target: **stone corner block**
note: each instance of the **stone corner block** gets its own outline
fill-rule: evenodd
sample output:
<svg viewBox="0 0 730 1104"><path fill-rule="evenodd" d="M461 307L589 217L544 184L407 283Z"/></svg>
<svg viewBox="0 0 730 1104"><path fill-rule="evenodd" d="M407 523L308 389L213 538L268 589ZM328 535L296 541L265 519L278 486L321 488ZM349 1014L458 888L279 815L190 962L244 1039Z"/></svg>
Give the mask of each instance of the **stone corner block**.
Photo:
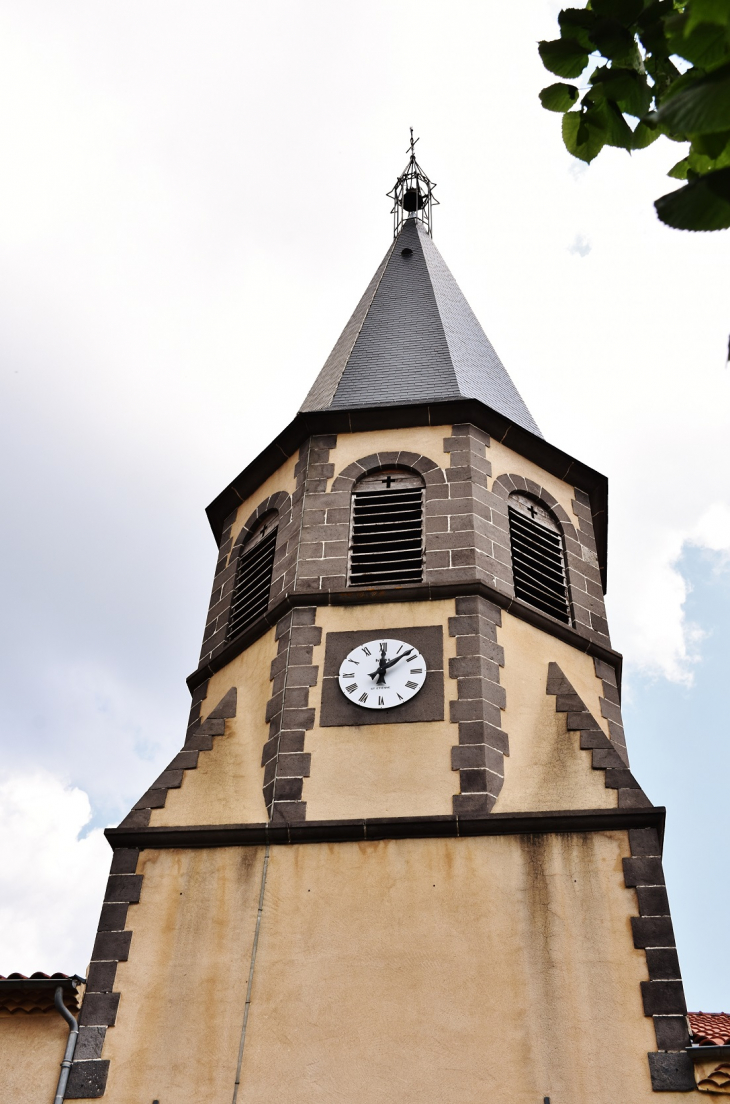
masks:
<svg viewBox="0 0 730 1104"><path fill-rule="evenodd" d="M696 1091L697 1087L691 1057L685 1052L654 1052L648 1054L648 1058L653 1092L683 1092Z"/></svg>

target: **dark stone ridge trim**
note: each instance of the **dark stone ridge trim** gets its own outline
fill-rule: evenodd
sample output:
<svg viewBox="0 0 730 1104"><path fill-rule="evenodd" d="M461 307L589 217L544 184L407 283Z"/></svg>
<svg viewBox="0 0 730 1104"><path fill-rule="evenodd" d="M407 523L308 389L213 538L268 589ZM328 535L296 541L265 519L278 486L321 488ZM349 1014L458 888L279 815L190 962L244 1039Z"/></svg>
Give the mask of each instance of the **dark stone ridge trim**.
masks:
<svg viewBox="0 0 730 1104"><path fill-rule="evenodd" d="M202 723L200 719L201 705L208 693L208 678L194 690L186 739L181 749L143 796L120 823L128 827L143 828L149 824L152 809L162 809L167 801L168 790L181 788L184 773L197 768L200 752L210 752L213 746L213 736L222 736L225 731L225 720L235 716L236 704L236 689L232 686Z"/></svg>
<svg viewBox="0 0 730 1104"><path fill-rule="evenodd" d="M588 494L603 586L606 590L606 557L608 497L606 477L476 400L456 400L427 404L407 404L346 410L331 410L297 415L278 437L259 454L208 507L206 511L216 539L219 543L229 515L291 456L307 438L313 435L361 432L377 429L470 423L552 474Z"/></svg>
<svg viewBox="0 0 730 1104"><path fill-rule="evenodd" d="M685 1052L655 1052L648 1055L652 1088L654 1092L695 1092L697 1089L691 1057Z"/></svg>
<svg viewBox="0 0 730 1104"><path fill-rule="evenodd" d="M105 1092L110 1061L98 1059L93 1061L74 1062L71 1068L64 1099L93 1099L102 1097Z"/></svg>
<svg viewBox="0 0 730 1104"><path fill-rule="evenodd" d="M270 844L326 843L394 839L564 833L652 828L663 838L665 808L656 806L650 808L626 809L548 811L522 814L498 813L473 818L451 815L272 823L157 827L138 829L111 828L104 831L111 847L161 848L241 846L263 846Z"/></svg>
<svg viewBox="0 0 730 1104"><path fill-rule="evenodd" d="M202 683L224 667L248 647L272 628L290 610L300 606L382 604L393 602L427 601L473 596L478 596L590 656L600 659L614 669L617 686L621 684L622 655L603 645L600 638L585 628L571 628L516 598L510 597L479 580L468 582L437 584L406 584L379 589L373 588L351 588L328 591L293 591L277 602L242 634L228 644L213 658L188 676L187 684L192 693Z"/></svg>
<svg viewBox="0 0 730 1104"><path fill-rule="evenodd" d="M686 1017L686 1007L662 866L662 836L654 827L629 830L631 857L623 860L625 886L635 889L640 915L631 918L634 947L644 950L650 980L641 982L644 1015L653 1017L658 1052L648 1053L652 1087L655 1092L671 1091L678 1092L695 1091L696 1087L691 1056L686 1051L690 1041Z"/></svg>
<svg viewBox="0 0 730 1104"><path fill-rule="evenodd" d="M269 724L269 737L263 748L261 764L264 769L263 786L264 801L271 821L303 821L306 817L306 802L302 801L303 781L310 773L311 755L304 752L305 734L314 724L314 709L309 707L309 689L317 683L318 668L312 665L313 647L321 642L322 628L315 626L317 607L308 606L293 609L279 621L276 630L278 654L271 664L272 695L266 706L266 720Z"/></svg>
<svg viewBox="0 0 730 1104"><path fill-rule="evenodd" d="M604 771L605 787L618 790L618 808L650 807L651 803L627 767L624 756L625 748L616 747L593 717L557 663L549 662L546 693L556 697L556 712L567 712L567 730L580 733L580 749L592 751L592 769Z"/></svg>
<svg viewBox="0 0 730 1104"><path fill-rule="evenodd" d="M603 691L603 697L599 699L602 716L608 721L608 727L612 742L628 767L629 761L621 710L620 688L618 683L616 670L612 665L594 655L594 665L596 676L602 681Z"/></svg>
<svg viewBox="0 0 730 1104"><path fill-rule="evenodd" d="M214 737L225 733L225 720L235 717L237 705L237 690L233 686L201 723L200 716L202 701L206 698L209 680L205 679L194 691L185 743L181 750L124 819L120 825L132 827L144 827L149 825L152 809L165 807L168 790L181 787L185 771L197 769L199 752L212 750Z"/></svg>
<svg viewBox="0 0 730 1104"><path fill-rule="evenodd" d="M497 641L497 627L501 625L501 610L481 597L458 597L455 602L455 616L449 619L449 634L456 639L457 657L449 659L449 675L457 684L457 699L450 702L450 720L458 725L459 743L451 749L453 770L459 770L461 792L453 797L453 810L456 817L482 816L491 813L504 781L504 755L509 753L508 737L501 727L501 713L506 704L504 689L500 685L500 666L504 666L504 653Z"/></svg>
<svg viewBox="0 0 730 1104"><path fill-rule="evenodd" d="M120 995L114 988L117 963L128 959L133 932L126 927L129 908L139 902L143 877L135 872L140 849L118 846L114 851L99 924L89 967L86 987L79 1018L79 1035L66 1093L66 1099L88 1099L104 1096L110 1061L101 1058L107 1029L115 1024Z"/></svg>

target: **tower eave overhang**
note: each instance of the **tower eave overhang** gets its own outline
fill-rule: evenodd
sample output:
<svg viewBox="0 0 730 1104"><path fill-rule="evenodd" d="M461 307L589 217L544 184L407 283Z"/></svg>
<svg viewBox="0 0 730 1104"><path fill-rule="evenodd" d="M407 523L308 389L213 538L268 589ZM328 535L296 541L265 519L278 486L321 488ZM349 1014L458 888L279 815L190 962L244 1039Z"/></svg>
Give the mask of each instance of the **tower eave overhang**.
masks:
<svg viewBox="0 0 730 1104"><path fill-rule="evenodd" d="M470 423L487 432L495 439L558 478L584 491L589 496L603 590L607 588L607 570L608 480L605 476L476 399L457 399L427 403L399 404L299 412L280 434L211 502L206 511L216 541L219 545L225 521L236 508L254 494L258 487L295 453L308 437L318 434L336 434L416 427Z"/></svg>

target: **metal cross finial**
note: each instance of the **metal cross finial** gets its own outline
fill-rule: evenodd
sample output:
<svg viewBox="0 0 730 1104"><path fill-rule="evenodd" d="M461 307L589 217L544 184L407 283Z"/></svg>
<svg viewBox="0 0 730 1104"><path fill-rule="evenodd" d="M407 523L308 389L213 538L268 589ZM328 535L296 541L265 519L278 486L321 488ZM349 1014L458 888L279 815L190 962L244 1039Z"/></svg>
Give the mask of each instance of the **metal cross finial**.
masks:
<svg viewBox="0 0 730 1104"><path fill-rule="evenodd" d="M416 159L415 147L420 138L414 138L414 129L410 126L409 161L388 196L395 201L391 212L394 216L394 236L397 236L405 222L410 219L420 221L432 237L432 207L439 202L433 194L434 184L425 173Z"/></svg>

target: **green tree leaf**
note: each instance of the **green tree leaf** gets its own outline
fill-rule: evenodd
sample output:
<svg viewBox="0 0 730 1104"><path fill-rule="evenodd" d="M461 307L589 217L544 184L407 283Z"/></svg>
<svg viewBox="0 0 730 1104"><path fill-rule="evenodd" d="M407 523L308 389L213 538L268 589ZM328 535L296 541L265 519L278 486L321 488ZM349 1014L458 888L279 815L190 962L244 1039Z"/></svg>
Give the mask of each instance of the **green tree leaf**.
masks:
<svg viewBox="0 0 730 1104"><path fill-rule="evenodd" d="M588 65L588 55L586 51L577 40L570 38L562 38L557 40L547 41L541 41L538 46L539 52L544 65L549 71L563 77L572 78L579 76Z"/></svg>
<svg viewBox="0 0 730 1104"><path fill-rule="evenodd" d="M589 108L586 114L586 119L588 123L602 128L604 135L604 144L629 150L634 149L634 140L633 133L617 106L604 98L594 102Z"/></svg>
<svg viewBox="0 0 730 1104"><path fill-rule="evenodd" d="M726 0L694 0L688 12L687 33L691 32L696 26L702 23L708 23L726 27L730 27L730 6Z"/></svg>
<svg viewBox="0 0 730 1104"><path fill-rule="evenodd" d="M594 45L590 38L589 33L597 23L597 17L591 9L567 8L559 12L558 19L562 38L572 38L579 42L589 54L594 49Z"/></svg>
<svg viewBox="0 0 730 1104"><path fill-rule="evenodd" d="M723 134L723 135L714 136L727 141L712 147L712 153L708 152L708 143L704 141L693 141L687 160L689 170L698 175L704 175L718 169L730 167L730 140L730 136Z"/></svg>
<svg viewBox="0 0 730 1104"><path fill-rule="evenodd" d="M658 121L673 131L684 134L709 133L730 129L730 63L706 75L695 79L674 94L671 91L660 107L657 115Z"/></svg>
<svg viewBox="0 0 730 1104"><path fill-rule="evenodd" d="M687 32L691 31L693 27L701 23L713 23L721 26L730 27L730 6L726 0L693 0L691 7L688 11L688 17Z"/></svg>
<svg viewBox="0 0 730 1104"><path fill-rule="evenodd" d="M711 159L715 159L721 156L726 149L730 146L730 130L723 132L719 132L694 136L691 149L692 153L705 156Z"/></svg>
<svg viewBox="0 0 730 1104"><path fill-rule="evenodd" d="M633 151L645 148L650 145L660 137L662 133L662 129L657 126L650 127L645 121L641 121L633 131L632 146Z"/></svg>
<svg viewBox="0 0 730 1104"><path fill-rule="evenodd" d="M542 105L547 110L564 113L570 110L575 104L579 97L579 90L574 86L561 83L556 83L543 89L539 94Z"/></svg>
<svg viewBox="0 0 730 1104"><path fill-rule="evenodd" d="M655 203L657 214L661 221L673 228L696 231L710 231L730 228L730 168L725 168L698 178L690 182L686 186L659 198Z"/></svg>
<svg viewBox="0 0 730 1104"><path fill-rule="evenodd" d="M615 20L627 27L638 19L644 8L644 0L592 0L592 9L600 16Z"/></svg>
<svg viewBox="0 0 730 1104"><path fill-rule="evenodd" d="M592 85L600 82L606 98L616 103L622 111L635 117L640 118L648 112L652 101L652 91L647 83L645 76L633 69L600 67L592 73L590 79Z"/></svg>
<svg viewBox="0 0 730 1104"><path fill-rule="evenodd" d="M566 147L571 154L582 161L589 163L596 157L605 143L605 134L602 127L587 119L585 113L580 110L563 114L562 125L563 139Z"/></svg>
<svg viewBox="0 0 730 1104"><path fill-rule="evenodd" d="M724 28L715 24L701 23L688 30L689 24L688 12L666 20L665 31L668 53L677 55L689 61L696 66L708 70L720 64L729 56L729 51Z"/></svg>
<svg viewBox="0 0 730 1104"><path fill-rule="evenodd" d="M683 180L687 180L688 166L688 158L685 157L674 165L667 175L672 178Z"/></svg>
<svg viewBox="0 0 730 1104"><path fill-rule="evenodd" d="M600 19L590 34L591 39L603 56L616 63L636 68L641 62L634 36L623 26L614 20Z"/></svg>

